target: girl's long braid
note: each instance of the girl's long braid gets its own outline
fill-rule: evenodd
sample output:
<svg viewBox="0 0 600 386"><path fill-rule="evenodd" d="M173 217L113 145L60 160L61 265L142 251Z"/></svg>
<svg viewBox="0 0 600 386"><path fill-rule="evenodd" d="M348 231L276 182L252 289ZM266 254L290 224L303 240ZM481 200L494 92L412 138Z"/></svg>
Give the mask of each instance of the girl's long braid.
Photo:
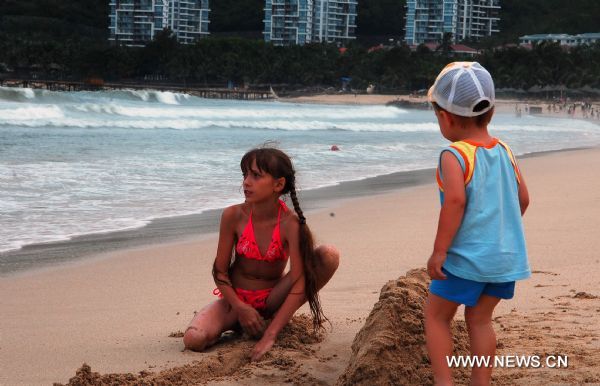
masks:
<svg viewBox="0 0 600 386"><path fill-rule="evenodd" d="M315 328L320 328L325 320L327 320L324 314L319 299L316 279L317 265L317 257L314 251L314 242L311 231L306 223L306 219L300 207L296 192L294 179L289 180L289 193L294 209L298 216L300 225L299 238L300 253L303 260L305 275L305 293L313 318L313 324Z"/></svg>

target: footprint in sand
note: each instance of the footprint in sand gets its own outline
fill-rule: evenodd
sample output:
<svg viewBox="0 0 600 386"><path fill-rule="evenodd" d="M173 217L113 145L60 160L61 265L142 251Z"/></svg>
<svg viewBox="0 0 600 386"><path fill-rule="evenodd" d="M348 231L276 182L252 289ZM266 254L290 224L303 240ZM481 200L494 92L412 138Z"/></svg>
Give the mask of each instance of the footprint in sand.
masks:
<svg viewBox="0 0 600 386"><path fill-rule="evenodd" d="M573 297L573 298L580 299L597 299L598 297L598 296L590 294L586 292L577 292Z"/></svg>
<svg viewBox="0 0 600 386"><path fill-rule="evenodd" d="M531 274L544 274L548 275L557 276L560 274L556 273L547 271L535 270L531 272L533 273Z"/></svg>

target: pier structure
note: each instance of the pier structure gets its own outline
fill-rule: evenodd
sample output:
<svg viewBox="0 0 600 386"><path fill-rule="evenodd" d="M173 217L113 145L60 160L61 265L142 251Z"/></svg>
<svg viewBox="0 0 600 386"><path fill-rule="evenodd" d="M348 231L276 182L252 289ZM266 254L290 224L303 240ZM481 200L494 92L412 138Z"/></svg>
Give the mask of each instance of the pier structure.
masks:
<svg viewBox="0 0 600 386"><path fill-rule="evenodd" d="M184 93L204 98L219 99L258 100L266 100L275 98L274 93L269 89L264 89L260 88L254 89L222 88L185 87L149 84L144 85L140 84L116 83L67 81L45 80L0 79L0 86L7 87L17 87L37 89L43 89L53 91L104 91L130 89L139 90L150 90Z"/></svg>

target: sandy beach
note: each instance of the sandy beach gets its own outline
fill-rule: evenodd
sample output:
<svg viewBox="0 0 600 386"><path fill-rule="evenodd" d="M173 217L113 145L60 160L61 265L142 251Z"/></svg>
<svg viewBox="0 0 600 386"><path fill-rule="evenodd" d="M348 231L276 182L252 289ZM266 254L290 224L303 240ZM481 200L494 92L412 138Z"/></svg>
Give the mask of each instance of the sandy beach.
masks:
<svg viewBox="0 0 600 386"><path fill-rule="evenodd" d="M413 94L409 95L405 94L392 95L372 94L322 94L320 95L280 98L281 101L292 103L338 104L375 105L384 105L390 103L401 103L407 106L411 105L417 108L430 108L426 95L418 94ZM542 109L541 115L557 117L585 118L596 122L600 122L600 117L596 116L592 118L585 116L580 108L575 109L574 114L568 114L567 109L560 111L551 111L547 109L550 101L541 99L533 99L525 100L497 97L495 106L496 112L502 113L513 114L519 109L524 114L528 114L524 111L530 107L536 106ZM600 104L598 100L590 102L596 111L600 111ZM572 100L567 104L579 103L580 101ZM587 98L583 99L589 102Z"/></svg>
<svg viewBox="0 0 600 386"><path fill-rule="evenodd" d="M262 362L250 365L245 358L253 343L241 337L229 337L206 353L183 352L181 338L168 336L183 331L196 310L213 299L210 269L216 246L216 234L195 239L113 252L75 263L0 278L1 303L0 385L67 383L85 361L95 373L153 374L168 369L174 374L188 374L187 381L215 384L334 384L344 372L350 360L352 342L364 323L386 282L424 265L431 249L439 206L433 175L430 183L388 193L328 202L327 206L312 212L309 221L320 242L335 244L343 254L339 270L321 295L325 311L332 324L318 344L289 344L289 336L303 335L302 320L295 322L297 329L285 334L287 344L278 344ZM600 148L552 153L521 159L521 166L530 190L532 203L524 219L533 277L518 284L515 299L501 303L496 312L495 324L500 355L559 355L568 356L568 368L498 368L493 375L495 384L567 384L600 383L600 324L599 259L600 199L596 166L600 160Z"/></svg>

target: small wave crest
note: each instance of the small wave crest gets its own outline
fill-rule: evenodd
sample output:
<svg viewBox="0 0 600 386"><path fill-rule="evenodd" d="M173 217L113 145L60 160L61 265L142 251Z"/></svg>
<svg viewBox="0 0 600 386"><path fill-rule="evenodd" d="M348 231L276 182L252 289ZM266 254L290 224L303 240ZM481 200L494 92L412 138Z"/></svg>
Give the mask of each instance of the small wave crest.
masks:
<svg viewBox="0 0 600 386"><path fill-rule="evenodd" d="M232 120L237 119L244 121L256 121L277 119L296 120L306 120L310 121L317 120L341 120L345 121L356 120L371 121L385 119L396 119L406 113L401 110L385 107L347 108L323 108L319 109L297 108L271 108L265 104L259 109L222 106L178 106L158 108L154 107L134 105L123 105L112 101L108 103L83 103L73 107L76 111L100 113L140 118L189 118L218 119L227 118ZM171 95L162 95L163 99L176 98L176 94Z"/></svg>
<svg viewBox="0 0 600 386"><path fill-rule="evenodd" d="M189 100L191 96L188 94L165 91L151 90L122 89L124 90L101 91L97 96L102 98L132 100L135 101L151 102L172 105L178 105L185 101Z"/></svg>
<svg viewBox="0 0 600 386"><path fill-rule="evenodd" d="M18 102L41 103L48 102L52 103L77 102L93 99L126 100L158 103L168 105L178 105L184 102L191 100L192 96L188 94L165 91L151 90L141 90L129 89L105 91L100 91L60 92L41 89L10 87L0 87L0 100L11 102Z"/></svg>
<svg viewBox="0 0 600 386"><path fill-rule="evenodd" d="M18 88L4 87L0 87L0 100L8 101L13 102L19 102L30 101L35 98L35 93L33 89L29 88Z"/></svg>
<svg viewBox="0 0 600 386"><path fill-rule="evenodd" d="M11 109L0 108L0 123L7 123L16 126L44 126L49 122L60 120L65 117L63 112L58 106L41 106L20 107Z"/></svg>
<svg viewBox="0 0 600 386"><path fill-rule="evenodd" d="M58 116L47 119L3 119L0 113L0 122L11 126L32 127L97 128L144 129L200 130L205 129L241 129L264 130L302 131L321 130L367 132L404 132L437 131L437 125L433 123L386 123L334 122L314 121L310 122L277 120L270 121L252 122L219 120L183 119L149 120L131 119L114 120L106 119L90 119Z"/></svg>

